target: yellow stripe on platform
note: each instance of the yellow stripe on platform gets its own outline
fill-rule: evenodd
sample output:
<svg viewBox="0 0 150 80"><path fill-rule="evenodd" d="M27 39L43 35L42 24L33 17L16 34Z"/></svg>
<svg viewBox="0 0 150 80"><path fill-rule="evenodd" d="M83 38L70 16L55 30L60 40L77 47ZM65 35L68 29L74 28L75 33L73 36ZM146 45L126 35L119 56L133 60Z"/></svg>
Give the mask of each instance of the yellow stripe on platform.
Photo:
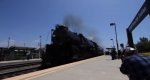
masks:
<svg viewBox="0 0 150 80"><path fill-rule="evenodd" d="M94 60L98 57L94 57L96 58L92 58L80 61L76 62L63 65L55 67L42 70L33 72L30 73L17 76L4 79L5 80L28 80L39 77L43 76L47 74L48 74L62 70L72 67L76 65L78 65L84 63L88 61Z"/></svg>

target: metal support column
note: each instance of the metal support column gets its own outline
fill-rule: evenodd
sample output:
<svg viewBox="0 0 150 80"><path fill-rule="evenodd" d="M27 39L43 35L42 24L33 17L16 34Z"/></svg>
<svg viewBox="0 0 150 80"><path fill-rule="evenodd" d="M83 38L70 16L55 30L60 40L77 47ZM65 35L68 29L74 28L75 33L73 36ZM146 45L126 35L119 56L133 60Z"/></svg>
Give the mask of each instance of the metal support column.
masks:
<svg viewBox="0 0 150 80"><path fill-rule="evenodd" d="M146 0L146 5L148 12L149 16L150 14L150 0Z"/></svg>
<svg viewBox="0 0 150 80"><path fill-rule="evenodd" d="M127 33L128 42L128 46L135 48L133 47L135 47L133 41L132 32L129 31L129 29L126 29Z"/></svg>

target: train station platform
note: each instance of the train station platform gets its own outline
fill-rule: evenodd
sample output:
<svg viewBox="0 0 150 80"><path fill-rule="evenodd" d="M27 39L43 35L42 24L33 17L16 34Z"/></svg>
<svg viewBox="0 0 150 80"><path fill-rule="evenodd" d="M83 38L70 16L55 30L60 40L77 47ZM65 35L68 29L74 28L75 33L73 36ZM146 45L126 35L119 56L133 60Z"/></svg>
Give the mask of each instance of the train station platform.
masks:
<svg viewBox="0 0 150 80"><path fill-rule="evenodd" d="M5 79L7 80L128 80L128 77L120 72L119 68L121 64L121 60L111 60L111 57L109 56L101 56L97 57L81 61L68 64L56 67L43 70L30 73L14 77L10 78Z"/></svg>

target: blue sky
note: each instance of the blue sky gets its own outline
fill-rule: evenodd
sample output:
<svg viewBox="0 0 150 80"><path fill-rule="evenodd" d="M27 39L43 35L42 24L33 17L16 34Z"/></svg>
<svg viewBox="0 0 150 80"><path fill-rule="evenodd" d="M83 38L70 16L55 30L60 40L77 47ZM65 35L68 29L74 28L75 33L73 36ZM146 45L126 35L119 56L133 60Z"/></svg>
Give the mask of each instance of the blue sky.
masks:
<svg viewBox="0 0 150 80"><path fill-rule="evenodd" d="M104 47L111 47L112 43L110 39L113 38L115 41L115 36L114 27L109 25L111 22L115 22L117 26L118 39L119 43L123 43L126 44L127 42L126 29L129 25L133 19L144 2L144 0L0 0L0 46L2 46L6 47L7 45L8 37L12 38L11 39L11 45L15 45L22 46L26 43L26 46L31 46L36 47L38 46L39 38L40 34L42 37L42 42L43 44L50 43L50 30L57 24L62 24L65 16L70 15L77 16L75 17L81 18L80 19L84 25L85 31L84 29L82 33L87 33L86 29L87 29L91 32L89 33L95 34L94 37L95 37L99 40L98 43ZM150 27L148 27L150 19L149 16L148 17L144 19L144 20L133 33L135 43L140 39L138 38L144 36L149 38L150 40L150 32L149 34Z"/></svg>

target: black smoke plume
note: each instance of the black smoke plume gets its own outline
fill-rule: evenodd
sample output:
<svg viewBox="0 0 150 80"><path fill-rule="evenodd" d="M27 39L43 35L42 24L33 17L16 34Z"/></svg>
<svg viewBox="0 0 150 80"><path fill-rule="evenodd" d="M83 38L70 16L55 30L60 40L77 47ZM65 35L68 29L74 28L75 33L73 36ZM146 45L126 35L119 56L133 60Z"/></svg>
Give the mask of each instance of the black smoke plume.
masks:
<svg viewBox="0 0 150 80"><path fill-rule="evenodd" d="M94 41L100 46L101 44L102 46L101 41L99 37L99 34L97 34L98 30L92 27L86 26L83 24L83 22L79 17L71 15L68 15L64 17L63 24L64 25L68 27L75 32L82 33L89 39Z"/></svg>

